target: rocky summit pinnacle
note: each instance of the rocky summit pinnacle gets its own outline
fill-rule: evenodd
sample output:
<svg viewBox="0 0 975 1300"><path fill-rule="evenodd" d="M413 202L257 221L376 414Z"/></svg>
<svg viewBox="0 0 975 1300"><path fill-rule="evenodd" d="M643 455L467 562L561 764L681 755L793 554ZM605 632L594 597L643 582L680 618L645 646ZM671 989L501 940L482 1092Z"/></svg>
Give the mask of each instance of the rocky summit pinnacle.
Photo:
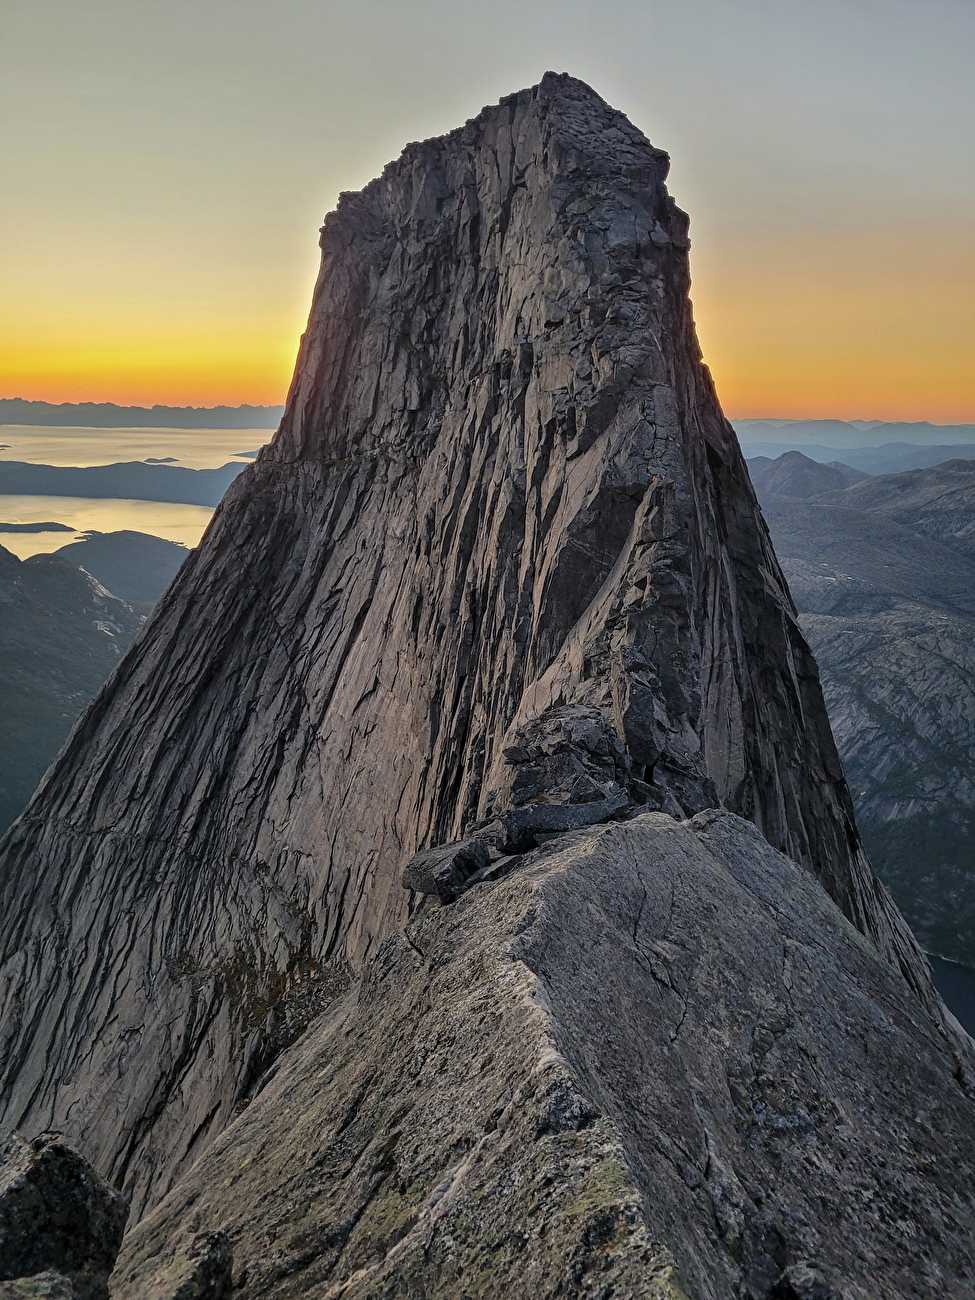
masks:
<svg viewBox="0 0 975 1300"><path fill-rule="evenodd" d="M581 81L553 73L443 137L412 145L361 193L344 195L321 229L322 265L284 417L275 439L231 486L212 524L8 835L2 853L2 1096L6 1123L27 1136L56 1127L133 1199L133 1218L160 1200L267 1083L309 1021L387 953L424 892L459 907L530 858L597 825L653 814L662 826L720 810L745 820L824 888L839 923L886 966L967 1079L967 1047L931 992L925 961L864 860L817 679L736 442L700 356L689 303L688 222L664 188L669 158Z"/></svg>

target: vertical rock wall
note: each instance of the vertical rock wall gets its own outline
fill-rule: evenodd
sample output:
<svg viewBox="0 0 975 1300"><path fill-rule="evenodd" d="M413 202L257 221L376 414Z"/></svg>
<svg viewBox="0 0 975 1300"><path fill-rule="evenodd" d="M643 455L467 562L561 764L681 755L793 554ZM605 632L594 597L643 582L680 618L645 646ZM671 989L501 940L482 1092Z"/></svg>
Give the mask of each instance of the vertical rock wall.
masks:
<svg viewBox="0 0 975 1300"><path fill-rule="evenodd" d="M398 871L416 848L445 841L517 798L518 757L543 773L532 798L580 800L579 778L680 816L724 801L819 877L850 919L923 987L924 963L864 863L817 679L734 439L700 359L688 300L687 221L664 189L668 158L583 84L552 74L443 138L412 146L361 194L343 195L322 229L323 262L283 424L273 443L239 479L132 650L82 720L3 849L0 1064L7 1122L28 1132L61 1128L143 1207L157 1200L243 1103L267 1064L341 981L408 913ZM572 719L597 723L593 750L584 752Z"/></svg>

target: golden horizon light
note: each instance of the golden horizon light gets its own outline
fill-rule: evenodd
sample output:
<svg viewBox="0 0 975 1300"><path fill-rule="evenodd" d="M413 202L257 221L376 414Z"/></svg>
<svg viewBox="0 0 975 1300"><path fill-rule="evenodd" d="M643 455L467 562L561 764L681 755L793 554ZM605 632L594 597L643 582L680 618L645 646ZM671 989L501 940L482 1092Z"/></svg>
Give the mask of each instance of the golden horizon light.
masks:
<svg viewBox="0 0 975 1300"><path fill-rule="evenodd" d="M612 0L614 23L585 0L501 0L484 10L429 0L400 7L381 0L314 5L301 0L126 5L119 0L36 0L5 15L0 53L0 398L149 406L280 405L286 397L318 265L317 230L341 190L359 190L411 141L443 134L552 68L584 79L672 156L669 190L691 219L692 300L703 351L728 417L832 418L975 423L975 155L974 8L957 0L874 5L825 0L814 6L769 6L768 0Z"/></svg>

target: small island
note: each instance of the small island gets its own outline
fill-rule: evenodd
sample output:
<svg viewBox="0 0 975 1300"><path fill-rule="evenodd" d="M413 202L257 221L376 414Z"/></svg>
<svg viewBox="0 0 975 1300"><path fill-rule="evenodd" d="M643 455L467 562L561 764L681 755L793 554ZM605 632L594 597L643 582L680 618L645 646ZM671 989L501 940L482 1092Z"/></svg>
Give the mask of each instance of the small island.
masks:
<svg viewBox="0 0 975 1300"><path fill-rule="evenodd" d="M74 527L57 522L46 522L26 523L4 522L0 521L0 533L33 534L47 532L77 532Z"/></svg>

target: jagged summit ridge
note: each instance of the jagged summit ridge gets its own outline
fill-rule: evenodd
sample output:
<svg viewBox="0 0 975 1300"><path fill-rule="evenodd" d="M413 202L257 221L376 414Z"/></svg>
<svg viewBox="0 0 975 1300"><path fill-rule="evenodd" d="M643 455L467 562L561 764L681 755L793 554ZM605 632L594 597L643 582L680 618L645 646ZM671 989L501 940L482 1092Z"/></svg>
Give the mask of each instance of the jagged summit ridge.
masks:
<svg viewBox="0 0 975 1300"><path fill-rule="evenodd" d="M686 219L663 189L670 158L580 80L550 72L537 87L508 97L449 135L411 145L360 193L344 193L321 229L322 267L276 450L302 455L313 449L340 460L353 447L358 455L381 446L422 448L415 435L445 411L438 405L424 406L435 395L437 376L429 369L385 376L361 372L355 377L344 363L375 341L392 349L395 359L407 365L388 332L394 322L378 312L356 312L356 306L389 307L412 271L421 302L449 327L462 328L485 305L480 332L472 332L448 363L453 378L463 376L474 348L499 352L550 328L580 306L595 277L612 272L606 247L634 237L637 215L629 203L613 209L619 227L581 249L588 266L576 266L578 252L567 265L554 266L539 235L553 236L560 217L567 214L576 236L588 225L585 211L564 214L583 176L601 189L631 193L638 203L650 193L673 228L669 233L651 218L658 242L686 242ZM390 405L393 427L379 419L370 398L380 382L400 391L401 400ZM447 285L432 283L439 257L464 270ZM435 341L413 326L409 340L429 345ZM341 339L331 336L327 326L341 323L347 330ZM359 257L351 264L346 253L354 241ZM538 171L537 187L528 184L527 170ZM410 240L400 239L406 221Z"/></svg>
<svg viewBox="0 0 975 1300"><path fill-rule="evenodd" d="M629 169L633 179L641 179L649 167L654 184L666 181L670 164L670 154L658 148L622 112L613 108L588 84L565 73L547 72L536 86L502 97L497 106L489 105L463 125L441 136L407 144L398 158L387 164L380 176L358 191L343 191L338 197L335 214L330 214L326 222L361 201L372 199L389 183L397 184L419 161L422 166L432 150L479 147L496 124L503 121L506 109L511 115L528 106L547 122L559 147L566 151L579 150L589 168L599 170L599 154L605 154L607 141L613 145L616 165L605 167L606 173L621 176Z"/></svg>
<svg viewBox="0 0 975 1300"><path fill-rule="evenodd" d="M399 877L415 850L449 842L515 808L595 804L691 815L720 803L754 822L771 843L815 872L850 920L923 989L924 963L864 861L812 660L802 638L737 446L701 361L688 300L687 220L665 190L666 157L580 81L551 75L445 137L413 146L359 195L346 196L322 226L322 266L280 433L240 477L117 673L82 719L3 849L0 975L5 1016L0 1044L5 1121L28 1135L58 1127L132 1196L134 1213L157 1201L247 1101L272 1062L343 979L405 921L412 902Z"/></svg>

